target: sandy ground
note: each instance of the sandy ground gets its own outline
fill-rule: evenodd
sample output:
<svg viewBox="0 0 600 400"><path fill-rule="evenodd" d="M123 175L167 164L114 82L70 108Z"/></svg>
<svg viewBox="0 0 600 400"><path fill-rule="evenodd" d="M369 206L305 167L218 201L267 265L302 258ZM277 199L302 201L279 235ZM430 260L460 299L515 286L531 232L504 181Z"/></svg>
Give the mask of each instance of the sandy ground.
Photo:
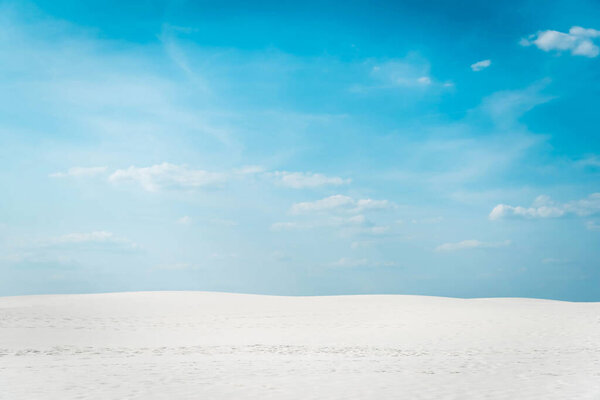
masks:
<svg viewBox="0 0 600 400"><path fill-rule="evenodd" d="M28 399L465 399L600 399L600 303L574 303L525 299L482 299L470 300L413 296L280 297L194 292L149 292L88 295L64 295L9 297L0 298L0 399Z"/></svg>

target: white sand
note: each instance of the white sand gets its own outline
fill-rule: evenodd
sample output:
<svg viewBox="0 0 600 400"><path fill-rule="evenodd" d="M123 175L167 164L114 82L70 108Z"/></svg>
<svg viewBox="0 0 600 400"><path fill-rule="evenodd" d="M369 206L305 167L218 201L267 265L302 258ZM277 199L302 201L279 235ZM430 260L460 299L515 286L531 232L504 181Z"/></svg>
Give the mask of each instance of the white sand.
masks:
<svg viewBox="0 0 600 400"><path fill-rule="evenodd" d="M28 399L464 399L600 399L600 303L576 303L523 299L485 299L469 300L413 296L277 297L195 292L150 292L89 295L24 296L0 298L0 399Z"/></svg>

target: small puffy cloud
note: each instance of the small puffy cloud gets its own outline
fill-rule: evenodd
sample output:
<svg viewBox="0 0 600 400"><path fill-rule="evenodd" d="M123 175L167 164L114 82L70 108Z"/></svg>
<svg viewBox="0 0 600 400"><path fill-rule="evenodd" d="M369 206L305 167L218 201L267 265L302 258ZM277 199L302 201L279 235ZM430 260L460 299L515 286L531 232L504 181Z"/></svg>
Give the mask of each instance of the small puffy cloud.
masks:
<svg viewBox="0 0 600 400"><path fill-rule="evenodd" d="M487 59L485 60L484 60L476 62L470 66L471 69L476 72L480 71L490 66L491 64L491 60Z"/></svg>
<svg viewBox="0 0 600 400"><path fill-rule="evenodd" d="M155 192L163 188L197 188L221 183L225 178L223 174L210 172L202 170L192 169L184 165L177 165L165 163L155 165L148 167L140 167L130 166L129 168L116 170L109 178L109 181L115 183L132 183L139 184L145 191Z"/></svg>
<svg viewBox="0 0 600 400"><path fill-rule="evenodd" d="M532 219L555 218L561 217L567 215L573 215L583 217L595 214L600 212L600 193L593 193L586 198L565 203L556 203L549 197L544 195L538 196L530 207L514 206L503 204L499 204L493 208L489 215L490 220L496 220L508 218L521 218Z"/></svg>
<svg viewBox="0 0 600 400"><path fill-rule="evenodd" d="M484 248L495 248L507 246L511 243L507 240L502 242L482 242L478 240L464 240L464 241L452 243L445 243L436 247L435 250L437 252L445 252L463 250L469 249Z"/></svg>
<svg viewBox="0 0 600 400"><path fill-rule="evenodd" d="M417 82L424 85L428 85L431 84L431 78L428 76L422 76L417 79Z"/></svg>
<svg viewBox="0 0 600 400"><path fill-rule="evenodd" d="M351 180L338 177L331 177L319 173L303 172L297 172L277 171L269 175L275 178L278 183L284 186L297 189L308 188L313 188L323 186L338 186L348 184L352 181Z"/></svg>
<svg viewBox="0 0 600 400"><path fill-rule="evenodd" d="M600 49L595 42L600 36L600 30L582 28L574 25L567 33L551 30L540 31L527 37L522 39L519 43L523 46L527 46L534 45L540 49L547 52L552 51L570 51L572 55L583 56L593 58L600 54Z"/></svg>
<svg viewBox="0 0 600 400"><path fill-rule="evenodd" d="M299 214L315 212L344 212L362 212L372 210L392 208L394 204L386 200L362 199L356 200L348 196L337 194L339 195L333 195L326 198L310 202L302 202L293 204L291 210L292 214Z"/></svg>
<svg viewBox="0 0 600 400"><path fill-rule="evenodd" d="M184 216L178 219L177 218L177 223L183 225L187 225L191 224L192 220L189 216Z"/></svg>
<svg viewBox="0 0 600 400"><path fill-rule="evenodd" d="M64 178L69 177L80 178L91 177L103 174L107 171L107 167L102 166L98 167L74 167L70 168L65 172L58 172L48 175L52 178Z"/></svg>

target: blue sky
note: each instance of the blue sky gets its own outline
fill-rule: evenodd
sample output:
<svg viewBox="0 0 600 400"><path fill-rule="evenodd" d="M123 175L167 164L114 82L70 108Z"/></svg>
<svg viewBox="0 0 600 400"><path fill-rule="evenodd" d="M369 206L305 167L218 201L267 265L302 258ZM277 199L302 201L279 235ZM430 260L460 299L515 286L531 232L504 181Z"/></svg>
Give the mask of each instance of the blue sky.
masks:
<svg viewBox="0 0 600 400"><path fill-rule="evenodd" d="M600 115L597 111L600 92L600 4L592 1L508 2L461 1L351 2L160 2L0 2L0 184L0 295L138 290L211 290L291 295L391 293L469 297L518 296L600 302Z"/></svg>

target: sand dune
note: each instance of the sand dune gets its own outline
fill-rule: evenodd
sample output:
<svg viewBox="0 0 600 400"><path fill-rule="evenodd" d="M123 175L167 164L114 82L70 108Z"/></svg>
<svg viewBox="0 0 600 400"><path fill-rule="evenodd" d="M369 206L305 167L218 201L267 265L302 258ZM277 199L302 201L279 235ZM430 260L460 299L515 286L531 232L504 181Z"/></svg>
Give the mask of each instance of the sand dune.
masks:
<svg viewBox="0 0 600 400"><path fill-rule="evenodd" d="M0 298L0 399L28 399L356 399L600 399L600 303L574 303L525 299L458 299L412 296L281 297L195 292L148 292L87 295L24 296Z"/></svg>

